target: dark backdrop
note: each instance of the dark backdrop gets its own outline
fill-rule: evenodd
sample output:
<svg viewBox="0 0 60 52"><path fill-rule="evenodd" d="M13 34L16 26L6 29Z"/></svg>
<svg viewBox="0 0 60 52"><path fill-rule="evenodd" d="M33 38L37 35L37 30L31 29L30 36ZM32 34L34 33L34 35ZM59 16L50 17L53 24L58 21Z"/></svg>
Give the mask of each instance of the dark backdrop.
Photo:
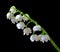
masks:
<svg viewBox="0 0 60 52"><path fill-rule="evenodd" d="M27 13L31 16L31 18L37 21L42 27L46 29L46 30L55 42L60 48L60 24L59 26L60 22L60 18L59 20L60 15L59 12L60 14L59 10L60 8L59 7L59 3L55 1L41 1L35 0L37 1L33 0L23 0L25 1L21 0L4 0L6 1L2 0L0 2L0 35L1 39L0 40L1 40L0 44L1 42L1 47L4 51L4 48L6 50L10 50L8 51L13 50L18 50L16 49L21 50L19 52L22 50L20 49L24 49L21 51L26 50L30 49L28 50L31 51L33 50L34 51L45 52L43 51L50 52L57 52L51 44L50 42L46 43L44 43L44 44L40 42L36 42L32 43L29 38L29 36L27 37L28 36L23 36L22 33L23 33L22 30L18 30L15 25L13 25L10 21L6 19L6 15L9 10L10 7L14 5L15 7L16 5L16 9L17 8L22 11L22 12Z"/></svg>

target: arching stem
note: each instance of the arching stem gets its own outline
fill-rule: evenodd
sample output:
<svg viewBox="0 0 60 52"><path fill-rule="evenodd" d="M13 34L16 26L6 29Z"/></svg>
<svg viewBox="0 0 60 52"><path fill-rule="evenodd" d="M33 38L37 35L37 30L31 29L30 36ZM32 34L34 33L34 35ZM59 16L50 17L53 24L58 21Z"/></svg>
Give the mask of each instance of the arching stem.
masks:
<svg viewBox="0 0 60 52"><path fill-rule="evenodd" d="M55 43L46 31L42 26L42 31L43 33L42 34L46 33L50 38L50 41L54 48L59 52L60 52L60 49ZM39 25L36 21L30 18L31 17L24 14L24 13L18 10L16 11L19 12L21 14L25 15L25 17L29 18L30 21L28 22L26 26L31 22L32 22L36 25Z"/></svg>

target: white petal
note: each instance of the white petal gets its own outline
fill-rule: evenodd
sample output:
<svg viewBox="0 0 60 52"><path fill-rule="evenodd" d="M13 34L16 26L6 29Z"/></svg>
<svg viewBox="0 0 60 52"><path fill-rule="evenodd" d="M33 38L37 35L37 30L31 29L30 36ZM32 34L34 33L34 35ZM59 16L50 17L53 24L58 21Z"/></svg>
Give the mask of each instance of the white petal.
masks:
<svg viewBox="0 0 60 52"><path fill-rule="evenodd" d="M45 39L44 35L42 35L41 38L40 42L41 41L43 44L45 40Z"/></svg>
<svg viewBox="0 0 60 52"><path fill-rule="evenodd" d="M11 18L11 21L14 25L16 21L14 17L12 20Z"/></svg>
<svg viewBox="0 0 60 52"><path fill-rule="evenodd" d="M6 19L10 19L14 17L12 13L8 12L10 13L7 13L6 17L8 18Z"/></svg>
<svg viewBox="0 0 60 52"><path fill-rule="evenodd" d="M40 40L38 36L39 35L34 35L34 39L35 41L39 41Z"/></svg>
<svg viewBox="0 0 60 52"><path fill-rule="evenodd" d="M34 42L34 35L31 35L30 38L31 42Z"/></svg>
<svg viewBox="0 0 60 52"><path fill-rule="evenodd" d="M22 15L23 19L24 22L29 20L27 17L23 16Z"/></svg>
<svg viewBox="0 0 60 52"><path fill-rule="evenodd" d="M31 35L30 39L32 42L36 41L36 42L40 40L40 37L38 35L34 34L32 35Z"/></svg>
<svg viewBox="0 0 60 52"><path fill-rule="evenodd" d="M49 36L47 35L40 35L40 40L42 43L47 42L49 41L47 40L50 40Z"/></svg>
<svg viewBox="0 0 60 52"><path fill-rule="evenodd" d="M19 15L16 15L15 20L20 21L22 21L22 17L19 13Z"/></svg>
<svg viewBox="0 0 60 52"><path fill-rule="evenodd" d="M25 36L25 34L28 35L33 32L31 30L30 28L26 28L23 30L24 34Z"/></svg>
<svg viewBox="0 0 60 52"><path fill-rule="evenodd" d="M37 25L33 27L33 31L41 31L41 26L39 25Z"/></svg>
<svg viewBox="0 0 60 52"><path fill-rule="evenodd" d="M25 25L24 22L21 22L16 24L17 29L24 29Z"/></svg>
<svg viewBox="0 0 60 52"><path fill-rule="evenodd" d="M45 42L49 42L47 41L50 40L49 36L47 35L45 35Z"/></svg>
<svg viewBox="0 0 60 52"><path fill-rule="evenodd" d="M40 39L39 34L38 36L37 34L36 39L35 41L39 41Z"/></svg>
<svg viewBox="0 0 60 52"><path fill-rule="evenodd" d="M25 33L22 34L25 35Z"/></svg>

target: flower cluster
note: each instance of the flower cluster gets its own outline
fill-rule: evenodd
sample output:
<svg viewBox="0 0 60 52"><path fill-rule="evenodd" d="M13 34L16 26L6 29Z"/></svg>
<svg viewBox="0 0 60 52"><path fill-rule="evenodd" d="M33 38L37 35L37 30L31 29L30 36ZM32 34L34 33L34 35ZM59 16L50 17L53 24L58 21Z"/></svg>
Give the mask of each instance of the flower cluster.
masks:
<svg viewBox="0 0 60 52"><path fill-rule="evenodd" d="M17 11L15 7L13 6L12 6L6 16L7 16L7 19L12 20L10 21L14 24L19 22L24 21L24 22L30 20L28 18L23 15L19 14L15 16L14 15Z"/></svg>
<svg viewBox="0 0 60 52"><path fill-rule="evenodd" d="M26 21L30 22L27 20L31 20L27 17L29 15L25 16L23 13L23 15L19 14L15 16L13 15L17 12L18 12L16 8L13 6L12 6L6 16L8 18L6 19L12 20L10 21L14 24L16 24L17 29L22 29L23 31L23 35L27 35L28 36L30 34L32 34L30 37L31 42L37 41L35 42L39 41L43 43L45 42L49 42L47 41L51 39L49 37L46 33L46 35L42 34L36 35L38 34L32 33L37 31L42 31L42 27L39 25L35 25L32 30L29 26L28 28L24 22ZM33 31L34 32L32 32L32 31Z"/></svg>
<svg viewBox="0 0 60 52"><path fill-rule="evenodd" d="M43 42L41 43L48 42L49 39L50 41L50 39L48 35L46 35L38 34L40 35L35 34L31 35L30 39L32 41L30 42L38 41Z"/></svg>

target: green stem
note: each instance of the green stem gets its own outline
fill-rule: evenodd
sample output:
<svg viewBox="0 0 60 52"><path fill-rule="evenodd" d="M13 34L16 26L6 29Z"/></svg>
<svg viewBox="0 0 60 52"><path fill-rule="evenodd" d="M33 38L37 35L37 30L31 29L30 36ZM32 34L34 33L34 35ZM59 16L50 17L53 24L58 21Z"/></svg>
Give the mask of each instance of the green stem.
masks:
<svg viewBox="0 0 60 52"><path fill-rule="evenodd" d="M59 48L52 39L50 36L50 41L51 43L58 52L60 52L60 49Z"/></svg>
<svg viewBox="0 0 60 52"><path fill-rule="evenodd" d="M51 44L52 44L55 49L59 52L60 52L60 49L55 43L49 35L44 28L41 29L49 36Z"/></svg>
<svg viewBox="0 0 60 52"><path fill-rule="evenodd" d="M31 20L29 21L31 21L35 24L37 25L38 23L34 20L29 17L22 12L18 10L16 11L19 12L19 13L24 15L28 18Z"/></svg>
<svg viewBox="0 0 60 52"><path fill-rule="evenodd" d="M60 52L60 49L55 43L49 35L43 27L42 29L43 33L42 34L46 33L50 38L50 41L54 48L59 52ZM36 21L25 15L27 18L30 18L28 19L36 25L39 25ZM21 12L19 13L24 15L24 13L18 10L18 12ZM29 21L27 25L30 23Z"/></svg>
<svg viewBox="0 0 60 52"><path fill-rule="evenodd" d="M33 22L31 21L30 21L25 25L28 26L29 24L29 23Z"/></svg>

